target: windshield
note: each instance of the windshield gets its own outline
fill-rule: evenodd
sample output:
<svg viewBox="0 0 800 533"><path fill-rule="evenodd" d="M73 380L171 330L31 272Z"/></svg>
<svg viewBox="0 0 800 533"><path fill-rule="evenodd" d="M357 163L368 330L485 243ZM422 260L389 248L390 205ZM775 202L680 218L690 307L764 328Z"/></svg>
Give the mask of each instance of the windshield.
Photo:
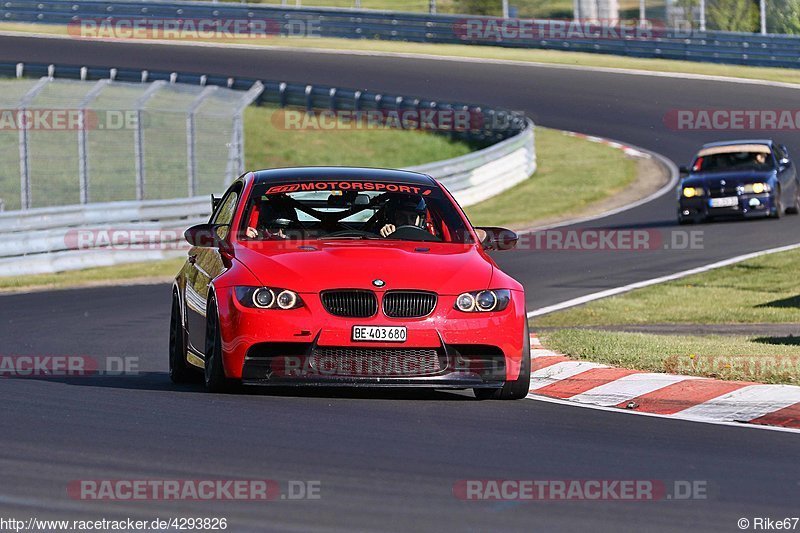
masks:
<svg viewBox="0 0 800 533"><path fill-rule="evenodd" d="M243 240L261 241L295 239L299 240L372 239L454 243L471 243L472 239L466 226L457 209L438 187L398 183L349 181L317 181L276 185L265 183L255 185L246 206L240 235Z"/></svg>
<svg viewBox="0 0 800 533"><path fill-rule="evenodd" d="M771 153L761 151L757 152L753 151L745 151L741 152L717 153L715 154L703 155L697 158L692 168L693 172L712 172L732 170L770 170L774 168L774 162Z"/></svg>

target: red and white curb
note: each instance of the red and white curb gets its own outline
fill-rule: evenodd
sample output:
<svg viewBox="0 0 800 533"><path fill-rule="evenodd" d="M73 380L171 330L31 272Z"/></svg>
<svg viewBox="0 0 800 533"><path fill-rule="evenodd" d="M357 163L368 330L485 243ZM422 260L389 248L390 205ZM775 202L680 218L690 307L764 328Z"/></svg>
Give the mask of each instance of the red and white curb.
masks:
<svg viewBox="0 0 800 533"><path fill-rule="evenodd" d="M531 335L531 384L528 398L537 399L544 397L590 406L598 406L704 422L741 423L800 428L800 386L763 384L720 380L690 376L643 372L576 360L544 348L538 338Z"/></svg>
<svg viewBox="0 0 800 533"><path fill-rule="evenodd" d="M568 136L582 139L587 141L605 145L617 149L622 150L627 156L635 158L649 159L651 156L647 153L631 146L615 141L601 137L593 136L570 131L564 131L563 133Z"/></svg>

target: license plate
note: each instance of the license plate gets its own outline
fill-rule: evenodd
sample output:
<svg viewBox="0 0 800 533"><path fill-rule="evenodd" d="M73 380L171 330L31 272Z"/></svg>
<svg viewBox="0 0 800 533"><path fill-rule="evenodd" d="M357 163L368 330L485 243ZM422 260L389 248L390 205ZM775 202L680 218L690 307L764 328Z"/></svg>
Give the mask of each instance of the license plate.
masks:
<svg viewBox="0 0 800 533"><path fill-rule="evenodd" d="M357 325L352 327L352 341L383 342L405 342L407 338L407 332L406 327L402 326L361 326Z"/></svg>
<svg viewBox="0 0 800 533"><path fill-rule="evenodd" d="M739 203L738 197L733 197L713 198L709 200L709 206L713 208L734 207L738 207Z"/></svg>

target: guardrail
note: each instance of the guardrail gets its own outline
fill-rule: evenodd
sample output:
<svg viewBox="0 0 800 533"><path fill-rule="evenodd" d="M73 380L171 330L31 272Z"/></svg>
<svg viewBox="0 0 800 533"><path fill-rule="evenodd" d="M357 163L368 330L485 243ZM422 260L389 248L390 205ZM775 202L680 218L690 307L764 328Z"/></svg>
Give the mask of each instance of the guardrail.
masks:
<svg viewBox="0 0 800 533"><path fill-rule="evenodd" d="M315 85L299 85L242 78L229 78L186 73L91 68L40 64L0 64L0 75L59 76L89 80L107 78L124 81L168 80L173 83L194 83L222 85L237 89L248 89L259 82L265 87L256 102L301 107L310 112L321 110L379 110L385 112L404 110L466 110L483 119L470 130L439 132L483 145L481 149L460 157L409 168L435 177L448 188L462 205L471 205L501 192L528 178L536 169L533 122L514 112L471 105L423 100L418 98ZM207 196L166 200L115 202L0 212L0 276L44 273L178 256L183 252L182 230L207 218L211 207Z"/></svg>
<svg viewBox="0 0 800 533"><path fill-rule="evenodd" d="M519 21L470 16L442 15L347 9L270 6L232 3L86 0L45 0L33 2L17 0L0 3L0 16L7 21L67 24L73 23L79 35L81 21L124 19L238 20L267 21L266 31L278 35L308 35L313 29L313 36L458 44L469 44L576 51L643 57L764 66L800 68L800 36L663 30L654 32L652 36L601 36L571 35L565 31L568 37L522 31ZM498 31L471 33L470 29L482 24L482 29L499 27ZM502 30L510 24L511 34ZM533 27L545 21L531 21Z"/></svg>

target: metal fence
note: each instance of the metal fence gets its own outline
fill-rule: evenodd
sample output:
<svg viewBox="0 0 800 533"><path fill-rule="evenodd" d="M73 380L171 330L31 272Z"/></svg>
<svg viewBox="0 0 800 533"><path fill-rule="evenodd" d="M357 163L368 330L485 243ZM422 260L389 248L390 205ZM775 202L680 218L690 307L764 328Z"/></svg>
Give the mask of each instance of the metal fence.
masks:
<svg viewBox="0 0 800 533"><path fill-rule="evenodd" d="M250 21L264 28L264 36L287 36L326 37L501 46L505 47L576 51L622 55L634 57L677 59L695 61L795 68L800 68L800 36L778 35L756 35L751 33L680 31L665 29L657 32L595 37L588 33L519 31L521 23L512 19L488 19L463 15L440 15L345 9L305 8L228 3L85 0L11 0L0 3L0 16L6 21L68 24L76 38L87 37L80 32L83 22L147 20L152 21ZM506 33L502 28L509 25L511 29ZM245 29L248 36L253 37L252 31Z"/></svg>
<svg viewBox="0 0 800 533"><path fill-rule="evenodd" d="M263 87L259 84L244 92L220 87L172 83L162 80L149 83L120 82L107 78L95 81L61 79L45 76L38 79L0 80L0 195L6 210L96 202L157 199L199 195L219 191L243 170L242 112L260 93Z"/></svg>

